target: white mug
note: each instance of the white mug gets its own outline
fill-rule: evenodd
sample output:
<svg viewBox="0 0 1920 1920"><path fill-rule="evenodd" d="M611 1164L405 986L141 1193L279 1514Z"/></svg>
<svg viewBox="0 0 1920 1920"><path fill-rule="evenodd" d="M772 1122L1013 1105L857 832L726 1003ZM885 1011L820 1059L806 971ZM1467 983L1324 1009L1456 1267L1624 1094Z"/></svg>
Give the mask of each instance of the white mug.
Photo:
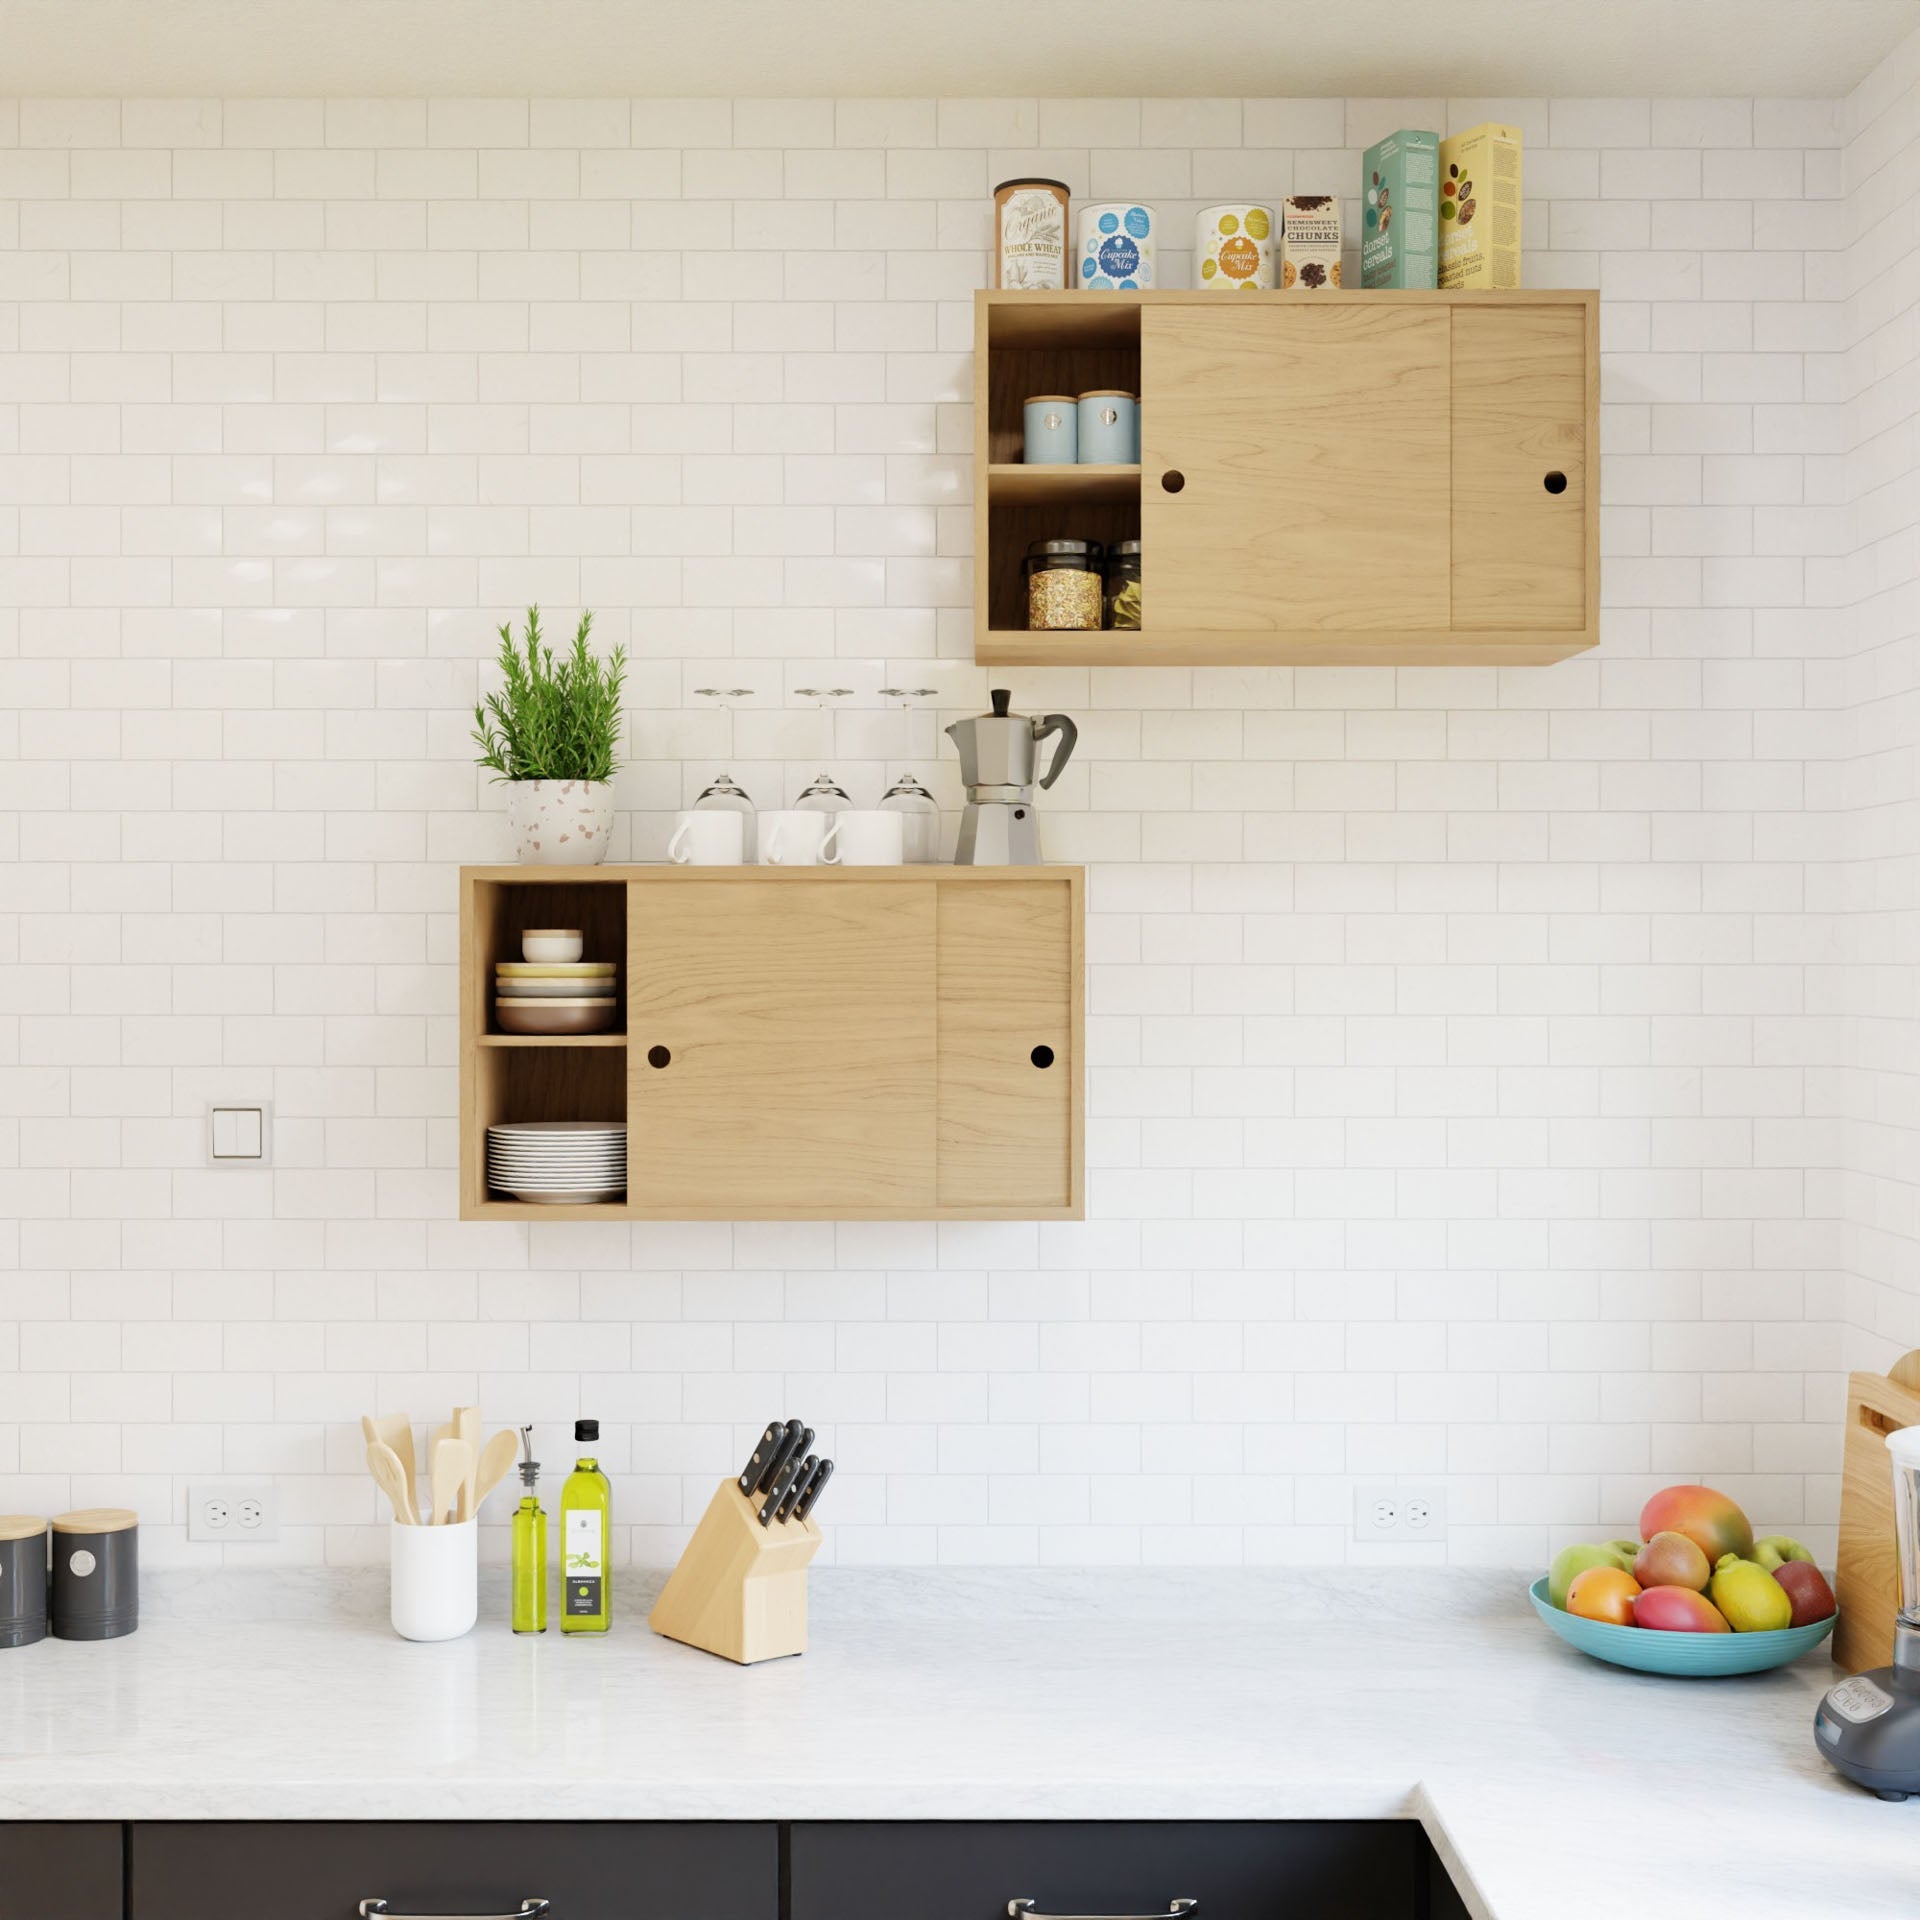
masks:
<svg viewBox="0 0 1920 1920"><path fill-rule="evenodd" d="M773 810L760 816L760 863L770 865L803 866L821 864L821 850L830 822L830 816L822 812L800 809Z"/></svg>
<svg viewBox="0 0 1920 1920"><path fill-rule="evenodd" d="M744 815L730 809L693 809L680 812L667 849L669 860L675 864L727 866L743 864Z"/></svg>
<svg viewBox="0 0 1920 1920"><path fill-rule="evenodd" d="M884 866L904 863L904 822L902 814L893 810L848 810L835 813L821 855L823 863L856 866Z"/></svg>

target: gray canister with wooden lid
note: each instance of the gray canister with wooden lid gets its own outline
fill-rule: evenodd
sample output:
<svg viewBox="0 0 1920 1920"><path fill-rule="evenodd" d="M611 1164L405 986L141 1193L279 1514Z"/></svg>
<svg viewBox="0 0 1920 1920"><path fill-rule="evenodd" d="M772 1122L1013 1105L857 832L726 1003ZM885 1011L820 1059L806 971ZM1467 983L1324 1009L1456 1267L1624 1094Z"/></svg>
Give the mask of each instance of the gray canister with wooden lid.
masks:
<svg viewBox="0 0 1920 1920"><path fill-rule="evenodd" d="M48 1624L48 1522L38 1516L0 1516L0 1650L33 1644L46 1636Z"/></svg>
<svg viewBox="0 0 1920 1920"><path fill-rule="evenodd" d="M55 1637L73 1640L105 1640L134 1632L138 1624L138 1518L131 1510L88 1509L57 1516L52 1522L53 1546L50 1626Z"/></svg>

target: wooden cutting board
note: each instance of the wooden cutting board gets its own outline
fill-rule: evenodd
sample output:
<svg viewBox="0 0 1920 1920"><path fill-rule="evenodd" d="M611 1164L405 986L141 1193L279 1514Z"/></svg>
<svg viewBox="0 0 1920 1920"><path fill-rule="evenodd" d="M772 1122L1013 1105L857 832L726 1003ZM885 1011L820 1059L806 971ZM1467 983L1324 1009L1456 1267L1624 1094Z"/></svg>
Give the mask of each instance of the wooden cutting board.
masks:
<svg viewBox="0 0 1920 1920"><path fill-rule="evenodd" d="M1886 1376L1863 1372L1849 1376L1836 1582L1839 1616L1832 1642L1833 1660L1851 1673L1891 1663L1895 1618L1902 1601L1895 1531L1892 1471L1885 1438L1893 1431L1920 1424L1920 1348L1895 1363Z"/></svg>

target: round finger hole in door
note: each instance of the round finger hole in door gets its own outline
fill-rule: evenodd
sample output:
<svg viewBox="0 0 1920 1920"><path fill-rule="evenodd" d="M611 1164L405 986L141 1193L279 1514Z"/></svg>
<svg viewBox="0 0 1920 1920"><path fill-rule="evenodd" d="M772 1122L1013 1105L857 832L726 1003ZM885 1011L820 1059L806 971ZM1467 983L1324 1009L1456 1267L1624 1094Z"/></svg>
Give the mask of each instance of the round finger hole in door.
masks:
<svg viewBox="0 0 1920 1920"><path fill-rule="evenodd" d="M1053 1064L1055 1057L1054 1050L1049 1046L1043 1044L1035 1046L1031 1051L1030 1056L1032 1064L1037 1068L1045 1069Z"/></svg>
<svg viewBox="0 0 1920 1920"><path fill-rule="evenodd" d="M1161 484L1164 490L1170 493L1179 493L1184 487L1185 483L1184 474L1178 470L1168 470L1162 474Z"/></svg>
<svg viewBox="0 0 1920 1920"><path fill-rule="evenodd" d="M650 1066L657 1069L662 1069L669 1065L671 1058L670 1050L666 1046L657 1044L649 1048L646 1056Z"/></svg>
<svg viewBox="0 0 1920 1920"><path fill-rule="evenodd" d="M1566 474L1559 470L1551 470L1544 476L1543 485L1546 491L1554 495L1559 495L1566 490L1568 483Z"/></svg>

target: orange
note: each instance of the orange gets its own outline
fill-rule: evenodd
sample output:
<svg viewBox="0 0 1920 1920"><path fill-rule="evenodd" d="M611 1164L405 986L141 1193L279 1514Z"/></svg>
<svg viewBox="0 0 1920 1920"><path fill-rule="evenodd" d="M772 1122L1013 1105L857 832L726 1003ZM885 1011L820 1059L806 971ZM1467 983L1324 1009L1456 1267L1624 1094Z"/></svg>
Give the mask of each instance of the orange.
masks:
<svg viewBox="0 0 1920 1920"><path fill-rule="evenodd" d="M1643 1590L1632 1575L1617 1567L1590 1567L1575 1578L1568 1591L1567 1610L1582 1617L1624 1626L1635 1625L1634 1602Z"/></svg>

